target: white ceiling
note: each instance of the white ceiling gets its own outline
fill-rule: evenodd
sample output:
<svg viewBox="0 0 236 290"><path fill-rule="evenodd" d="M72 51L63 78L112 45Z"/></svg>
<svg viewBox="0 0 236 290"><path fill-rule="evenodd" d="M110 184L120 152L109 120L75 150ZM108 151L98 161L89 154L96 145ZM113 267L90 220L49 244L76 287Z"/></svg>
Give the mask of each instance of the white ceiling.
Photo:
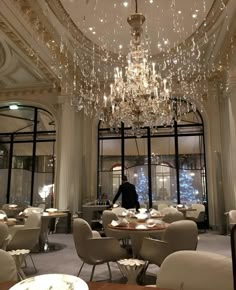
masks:
<svg viewBox="0 0 236 290"><path fill-rule="evenodd" d="M138 0L138 12L140 12L145 16L146 20L144 24L144 37L150 41L152 54L156 54L167 47L171 48L182 42L190 36L202 23L206 17L211 7L214 0L190 0ZM123 54L127 54L130 40L130 27L127 22L127 17L135 12L135 0L82 0L78 1L74 0L60 0L64 8L78 28L91 40L97 44L102 46L109 50L118 53L119 51ZM127 8L123 5L127 2Z"/></svg>

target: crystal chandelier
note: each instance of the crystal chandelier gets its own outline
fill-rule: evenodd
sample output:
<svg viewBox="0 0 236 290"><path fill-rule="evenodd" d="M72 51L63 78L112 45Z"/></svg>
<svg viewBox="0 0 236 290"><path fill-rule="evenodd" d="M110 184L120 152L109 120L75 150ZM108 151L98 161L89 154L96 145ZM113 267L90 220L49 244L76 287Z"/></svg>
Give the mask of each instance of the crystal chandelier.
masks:
<svg viewBox="0 0 236 290"><path fill-rule="evenodd" d="M142 26L145 20L145 16L138 12L136 0L136 9L135 14L130 15L127 20L131 28L131 34L132 38L130 44L130 51L127 56L127 66L124 75L122 69L116 68L114 75L114 82L110 86L110 95L103 95L103 101L101 109L99 113L99 118L113 128L119 128L122 121L127 127L132 127L134 134L139 135L142 127L146 126L152 128L162 125L171 125L181 111L178 108L181 101L172 98L171 92L172 82L172 76L171 72L164 76L158 71L154 62L150 63L149 58L149 50L142 38Z"/></svg>

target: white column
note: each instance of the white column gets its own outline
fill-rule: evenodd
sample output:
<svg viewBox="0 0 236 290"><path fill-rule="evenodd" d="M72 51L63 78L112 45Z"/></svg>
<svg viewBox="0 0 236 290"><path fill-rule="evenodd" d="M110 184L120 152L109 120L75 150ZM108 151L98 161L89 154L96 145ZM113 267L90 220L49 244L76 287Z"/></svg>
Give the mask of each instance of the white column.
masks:
<svg viewBox="0 0 236 290"><path fill-rule="evenodd" d="M73 213L79 210L80 212L82 204L86 200L91 200L96 199L97 169L97 127L95 122L84 116L83 112L75 112L74 108L71 106L69 100L60 105L59 110L57 129L57 140L56 163L56 186L55 188L56 204L58 208L69 209Z"/></svg>
<svg viewBox="0 0 236 290"><path fill-rule="evenodd" d="M204 109L205 111L203 115L204 119L205 136L206 164L207 181L208 193L208 207L209 219L210 225L215 226L218 228L222 228L222 218L219 216L225 211L218 207L224 205L224 201L223 204L219 195L223 196L223 192L220 192L221 184L222 180L221 175L221 139L219 111L219 93L217 88L217 84L216 80L212 80L208 85L208 94L207 101L204 102Z"/></svg>
<svg viewBox="0 0 236 290"><path fill-rule="evenodd" d="M221 108L221 118L222 142L222 149L223 181L224 192L225 196L226 210L235 209L236 205L236 70L232 70L229 74L228 81L228 85L223 101Z"/></svg>

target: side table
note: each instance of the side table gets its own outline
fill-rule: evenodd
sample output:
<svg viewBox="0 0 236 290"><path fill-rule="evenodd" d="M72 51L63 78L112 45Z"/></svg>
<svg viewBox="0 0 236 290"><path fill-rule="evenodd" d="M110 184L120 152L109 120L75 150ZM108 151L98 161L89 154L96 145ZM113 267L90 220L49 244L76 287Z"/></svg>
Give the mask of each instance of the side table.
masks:
<svg viewBox="0 0 236 290"><path fill-rule="evenodd" d="M20 279L23 280L27 278L24 272L21 267L23 262L24 262L26 257L30 252L30 250L24 249L20 249L16 250L8 251L8 253L12 255L15 260L16 265L17 269L17 272Z"/></svg>
<svg viewBox="0 0 236 290"><path fill-rule="evenodd" d="M146 263L145 261L137 259L121 259L123 260L118 260L117 262L121 271L126 278L127 276L127 284L137 284L137 277L138 275L144 267Z"/></svg>

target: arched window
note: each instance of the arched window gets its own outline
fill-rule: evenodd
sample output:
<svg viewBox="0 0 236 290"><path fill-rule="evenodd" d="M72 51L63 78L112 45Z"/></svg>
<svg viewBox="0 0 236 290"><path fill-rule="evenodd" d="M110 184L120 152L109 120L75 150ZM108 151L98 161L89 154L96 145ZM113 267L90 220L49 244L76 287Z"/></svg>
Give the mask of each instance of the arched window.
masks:
<svg viewBox="0 0 236 290"><path fill-rule="evenodd" d="M42 109L29 106L17 106L13 107L8 106L0 107L0 204L9 203L36 205L46 201L46 206L53 206L53 201L54 168L55 166L55 123L50 113Z"/></svg>
<svg viewBox="0 0 236 290"><path fill-rule="evenodd" d="M151 208L153 201L165 201L176 204L181 203L191 204L192 203L203 203L207 206L207 196L204 141L204 127L201 115L198 111L194 112L193 111L181 116L181 120L175 121L172 126L161 126L152 130L149 128L142 128L142 134L138 137L133 135L131 128L126 128L122 123L119 131L113 131L101 122L99 125L98 133L99 139L99 161L98 172L99 188L102 193L105 185L108 189L112 179L109 175L110 170L114 164L120 163L122 173L126 170L129 181L135 185L141 202L148 203ZM108 193L108 197L112 200L114 192L111 189Z"/></svg>

